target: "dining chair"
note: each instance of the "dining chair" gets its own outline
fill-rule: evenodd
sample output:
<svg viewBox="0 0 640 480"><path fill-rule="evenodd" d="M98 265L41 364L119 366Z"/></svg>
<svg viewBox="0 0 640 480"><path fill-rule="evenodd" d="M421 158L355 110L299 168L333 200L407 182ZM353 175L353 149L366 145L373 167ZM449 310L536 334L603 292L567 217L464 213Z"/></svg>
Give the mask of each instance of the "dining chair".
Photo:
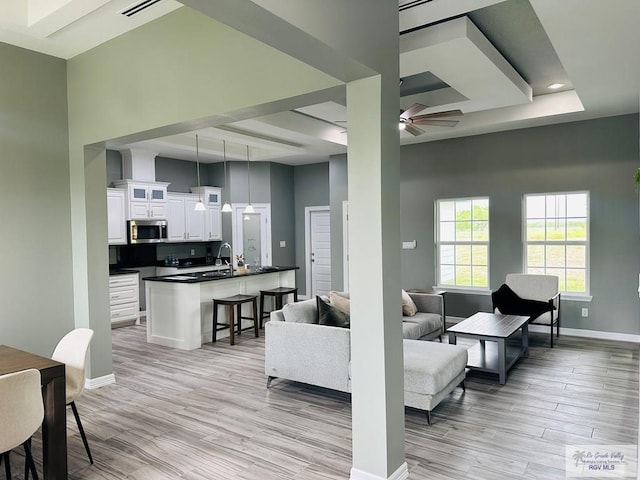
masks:
<svg viewBox="0 0 640 480"><path fill-rule="evenodd" d="M93 330L86 328L78 328L65 335L60 341L53 352L52 359L65 364L66 401L66 405L71 406L84 445L91 464L93 464L93 459L75 402L83 392L85 380L85 371L86 357L90 342L93 336Z"/></svg>
<svg viewBox="0 0 640 480"><path fill-rule="evenodd" d="M28 472L30 469L34 479L39 480L33 458L31 454L30 441L32 436L38 429L42 423L44 415L44 410L41 389L41 379L40 372L35 369L28 369L0 376L0 423L2 430L0 437L0 464L4 461L7 480L11 480L10 457L10 451L16 447L22 445L25 451L25 479L28 479Z"/></svg>

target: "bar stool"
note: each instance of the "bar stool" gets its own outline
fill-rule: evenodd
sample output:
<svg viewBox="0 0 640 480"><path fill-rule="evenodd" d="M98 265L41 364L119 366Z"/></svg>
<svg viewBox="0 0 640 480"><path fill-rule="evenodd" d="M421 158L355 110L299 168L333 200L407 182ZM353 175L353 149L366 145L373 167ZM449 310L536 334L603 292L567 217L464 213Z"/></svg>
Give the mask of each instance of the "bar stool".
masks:
<svg viewBox="0 0 640 480"><path fill-rule="evenodd" d="M217 330L217 325L224 325L229 328L230 334L230 345L234 345L234 328L235 324L234 305L237 311L237 334L241 335L241 319L249 319L253 320L255 337L259 337L257 311L257 295L252 295L238 294L233 296L219 299L213 299L213 325L212 342L216 342ZM218 306L228 306L229 318L229 324L218 322ZM241 308L242 304L252 302L253 317L242 316Z"/></svg>
<svg viewBox="0 0 640 480"><path fill-rule="evenodd" d="M260 291L260 328L263 328L263 319L269 316L270 312L269 311L265 312L265 296L270 296L274 297L274 310L280 310L283 306L283 297L286 295L293 294L294 298L294 302L298 302L298 289L294 287L280 287L276 288L270 289Z"/></svg>

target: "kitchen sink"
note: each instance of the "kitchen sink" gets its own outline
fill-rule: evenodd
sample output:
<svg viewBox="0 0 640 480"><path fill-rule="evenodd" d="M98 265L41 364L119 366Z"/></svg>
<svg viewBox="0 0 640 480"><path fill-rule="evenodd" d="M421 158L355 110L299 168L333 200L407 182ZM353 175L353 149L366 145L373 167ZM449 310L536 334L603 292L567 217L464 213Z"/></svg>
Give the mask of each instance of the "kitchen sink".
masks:
<svg viewBox="0 0 640 480"><path fill-rule="evenodd" d="M226 271L210 271L208 272L201 273L202 277L213 277L215 278L228 276L230 274Z"/></svg>

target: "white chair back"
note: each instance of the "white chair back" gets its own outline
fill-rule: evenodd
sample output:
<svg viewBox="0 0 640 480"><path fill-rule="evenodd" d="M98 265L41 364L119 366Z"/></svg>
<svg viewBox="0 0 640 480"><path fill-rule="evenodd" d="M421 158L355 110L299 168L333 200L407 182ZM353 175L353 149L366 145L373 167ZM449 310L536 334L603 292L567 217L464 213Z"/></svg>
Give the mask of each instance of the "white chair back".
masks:
<svg viewBox="0 0 640 480"><path fill-rule="evenodd" d="M518 296L522 298L546 302L558 293L558 277L551 275L527 274L520 274L512 273L506 275L506 283Z"/></svg>
<svg viewBox="0 0 640 480"><path fill-rule="evenodd" d="M60 341L53 352L52 359L65 364L66 378L66 405L78 398L84 389L86 357L90 342L93 336L93 330L86 328L78 328L65 335Z"/></svg>
<svg viewBox="0 0 640 480"><path fill-rule="evenodd" d="M2 431L0 435L0 454L9 451L25 442L37 431L43 420L44 412L41 388L41 376L39 371L35 369L30 369L0 376L0 424Z"/></svg>

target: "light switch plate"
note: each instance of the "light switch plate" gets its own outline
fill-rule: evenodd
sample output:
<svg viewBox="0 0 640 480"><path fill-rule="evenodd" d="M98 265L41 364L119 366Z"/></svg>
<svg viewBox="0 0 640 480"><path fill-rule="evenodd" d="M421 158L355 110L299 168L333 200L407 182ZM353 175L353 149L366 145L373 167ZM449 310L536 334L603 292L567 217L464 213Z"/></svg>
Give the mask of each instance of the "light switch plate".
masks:
<svg viewBox="0 0 640 480"><path fill-rule="evenodd" d="M412 240L414 241L402 242L402 248L405 249L415 249L417 245L417 241L416 240Z"/></svg>
<svg viewBox="0 0 640 480"><path fill-rule="evenodd" d="M282 240L279 243L281 248L285 248L286 246L286 241Z"/></svg>

